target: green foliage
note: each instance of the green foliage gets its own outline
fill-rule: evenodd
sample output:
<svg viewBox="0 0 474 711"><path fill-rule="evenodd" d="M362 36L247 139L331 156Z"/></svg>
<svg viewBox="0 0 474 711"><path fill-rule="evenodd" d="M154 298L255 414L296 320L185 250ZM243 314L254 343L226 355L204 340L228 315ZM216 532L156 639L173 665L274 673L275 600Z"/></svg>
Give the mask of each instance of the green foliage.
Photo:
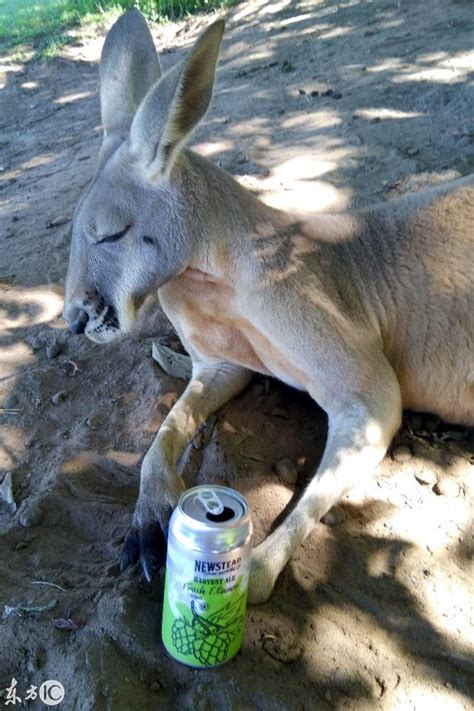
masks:
<svg viewBox="0 0 474 711"><path fill-rule="evenodd" d="M52 56L48 48L52 48L52 53L65 43L64 31L68 28L80 24L82 20L98 20L106 13L110 11L120 12L131 7L138 7L151 21L160 21L166 18L175 18L186 14L231 5L233 0L0 0L0 45L11 47L40 40L41 53L45 56Z"/></svg>
<svg viewBox="0 0 474 711"><path fill-rule="evenodd" d="M232 5L232 0L119 0L118 4L124 7L136 7L142 11L147 17L153 20L158 20L162 18L176 18L187 14L201 11L205 11L216 8Z"/></svg>

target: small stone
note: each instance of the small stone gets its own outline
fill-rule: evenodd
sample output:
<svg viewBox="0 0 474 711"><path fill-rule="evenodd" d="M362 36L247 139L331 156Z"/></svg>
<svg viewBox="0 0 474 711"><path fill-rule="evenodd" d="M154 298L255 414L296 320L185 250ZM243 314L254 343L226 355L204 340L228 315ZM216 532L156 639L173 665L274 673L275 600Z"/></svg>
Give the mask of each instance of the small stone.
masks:
<svg viewBox="0 0 474 711"><path fill-rule="evenodd" d="M34 446L36 444L36 440L33 436L29 436L25 441L25 446L26 448L30 448Z"/></svg>
<svg viewBox="0 0 474 711"><path fill-rule="evenodd" d="M345 521L345 515L342 509L337 506L326 513L321 519L322 523L328 526L335 526Z"/></svg>
<svg viewBox="0 0 474 711"><path fill-rule="evenodd" d="M448 497L453 498L459 496L459 488L458 484L454 479L449 477L446 477L441 480L437 482L434 488L435 493L439 495Z"/></svg>
<svg viewBox="0 0 474 711"><path fill-rule="evenodd" d="M55 404L59 404L65 400L67 396L67 392L63 391L59 391L51 397L51 401Z"/></svg>
<svg viewBox="0 0 474 711"><path fill-rule="evenodd" d="M401 445L395 448L392 452L392 459L397 462L402 463L409 461L412 457L412 453L409 447Z"/></svg>
<svg viewBox="0 0 474 711"><path fill-rule="evenodd" d="M332 701L332 697L331 693L329 689L327 689L324 694L324 697L326 701L330 702Z"/></svg>
<svg viewBox="0 0 474 711"><path fill-rule="evenodd" d="M43 512L40 507L36 505L31 505L33 506L27 508L21 515L19 521L21 526L27 528L35 527L40 524L43 518Z"/></svg>
<svg viewBox="0 0 474 711"><path fill-rule="evenodd" d="M437 477L435 473L431 469L423 468L422 472L415 472L415 479L421 484L431 486L431 487L435 485L437 481Z"/></svg>
<svg viewBox="0 0 474 711"><path fill-rule="evenodd" d="M288 458L284 458L275 463L275 469L281 481L287 484L292 485L296 483L298 474L296 466L292 460Z"/></svg>
<svg viewBox="0 0 474 711"><path fill-rule="evenodd" d="M333 96L334 92L332 89L328 89L321 93L322 96Z"/></svg>
<svg viewBox="0 0 474 711"><path fill-rule="evenodd" d="M102 426L102 419L98 413L87 418L85 422L87 426L88 427L93 430L100 429Z"/></svg>
<svg viewBox="0 0 474 711"><path fill-rule="evenodd" d="M288 412L284 409L279 407L275 407L271 412L271 415L277 417L283 418L284 419L288 419L289 417Z"/></svg>
<svg viewBox="0 0 474 711"><path fill-rule="evenodd" d="M370 119L370 123L379 123L381 120L381 118L377 116Z"/></svg>
<svg viewBox="0 0 474 711"><path fill-rule="evenodd" d="M334 92L332 96L333 96L334 99L338 99L337 100L342 98L342 93L338 92Z"/></svg>
<svg viewBox="0 0 474 711"><path fill-rule="evenodd" d="M47 222L46 227L50 228L63 225L70 221L70 217L66 215L61 215Z"/></svg>
<svg viewBox="0 0 474 711"><path fill-rule="evenodd" d="M29 543L29 541L24 540L19 542L14 546L14 550L17 551L23 550L28 547Z"/></svg>
<svg viewBox="0 0 474 711"><path fill-rule="evenodd" d="M61 346L58 342L58 341L54 339L49 342L46 347L46 357L50 360L54 359L55 358L60 354L61 350Z"/></svg>
<svg viewBox="0 0 474 711"><path fill-rule="evenodd" d="M312 90L310 94L312 98L319 96L319 91L315 90Z"/></svg>
<svg viewBox="0 0 474 711"><path fill-rule="evenodd" d="M299 96L300 95L306 95L306 91L303 89L302 88L298 89Z"/></svg>
<svg viewBox="0 0 474 711"><path fill-rule="evenodd" d="M150 684L149 689L152 693L158 693L162 690L163 686L162 685L159 681L155 680Z"/></svg>
<svg viewBox="0 0 474 711"><path fill-rule="evenodd" d="M413 157L418 155L420 151L419 150L418 148L410 147L408 149L407 147L406 153L409 157Z"/></svg>

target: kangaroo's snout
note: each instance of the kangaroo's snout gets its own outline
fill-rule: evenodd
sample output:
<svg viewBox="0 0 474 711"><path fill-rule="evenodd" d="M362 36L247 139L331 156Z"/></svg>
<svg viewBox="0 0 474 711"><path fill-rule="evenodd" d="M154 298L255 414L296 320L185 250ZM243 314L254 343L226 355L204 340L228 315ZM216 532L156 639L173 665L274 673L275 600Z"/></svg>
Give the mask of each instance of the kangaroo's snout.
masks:
<svg viewBox="0 0 474 711"><path fill-rule="evenodd" d="M72 333L77 334L84 334L94 342L107 342L117 337L122 329L116 307L96 290L86 291L79 299L78 296L66 298L66 302L63 311L63 318Z"/></svg>
<svg viewBox="0 0 474 711"><path fill-rule="evenodd" d="M75 334L80 334L84 333L86 325L89 320L89 316L85 310L76 307L66 306L63 313L63 318L71 331Z"/></svg>

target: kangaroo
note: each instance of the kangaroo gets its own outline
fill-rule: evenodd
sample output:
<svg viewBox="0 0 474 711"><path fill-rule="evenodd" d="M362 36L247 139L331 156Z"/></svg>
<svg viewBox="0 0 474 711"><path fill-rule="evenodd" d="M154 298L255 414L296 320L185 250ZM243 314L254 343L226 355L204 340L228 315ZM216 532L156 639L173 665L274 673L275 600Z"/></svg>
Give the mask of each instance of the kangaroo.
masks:
<svg viewBox="0 0 474 711"><path fill-rule="evenodd" d="M185 146L210 105L224 22L218 19L203 32L186 58L162 76L158 57L145 20L137 10L128 10L107 34L100 62L101 112L104 132L94 179L76 207L63 315L71 330L102 344L130 333L144 298L156 289L162 307L192 359L192 377L184 392L165 419L142 463L139 498L121 554L121 569L139 560L148 581L162 561L163 532L185 484L175 470L179 457L205 419L246 387L254 372L269 375L307 393L327 412L329 425L325 450L317 471L288 517L253 551L249 589L250 603L267 600L284 565L316 524L354 485L363 486L386 452L400 424L403 407L435 413L447 420L474 425L474 328L473 267L474 177L467 178L427 191L356 211L310 215L281 212L262 203L222 170Z"/></svg>

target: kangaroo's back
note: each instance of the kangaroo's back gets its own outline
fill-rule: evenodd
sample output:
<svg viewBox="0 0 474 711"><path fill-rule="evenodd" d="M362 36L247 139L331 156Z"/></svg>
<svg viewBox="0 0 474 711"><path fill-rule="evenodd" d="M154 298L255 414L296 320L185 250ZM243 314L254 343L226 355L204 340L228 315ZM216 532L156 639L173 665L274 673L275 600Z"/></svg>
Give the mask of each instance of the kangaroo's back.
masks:
<svg viewBox="0 0 474 711"><path fill-rule="evenodd" d="M474 293L473 284L474 262L474 176L417 194L404 197L363 211L369 227L369 238L379 273L375 281L381 321L384 325L384 345L386 353L400 380L405 406L437 412L446 419L471 422L474 405Z"/></svg>

